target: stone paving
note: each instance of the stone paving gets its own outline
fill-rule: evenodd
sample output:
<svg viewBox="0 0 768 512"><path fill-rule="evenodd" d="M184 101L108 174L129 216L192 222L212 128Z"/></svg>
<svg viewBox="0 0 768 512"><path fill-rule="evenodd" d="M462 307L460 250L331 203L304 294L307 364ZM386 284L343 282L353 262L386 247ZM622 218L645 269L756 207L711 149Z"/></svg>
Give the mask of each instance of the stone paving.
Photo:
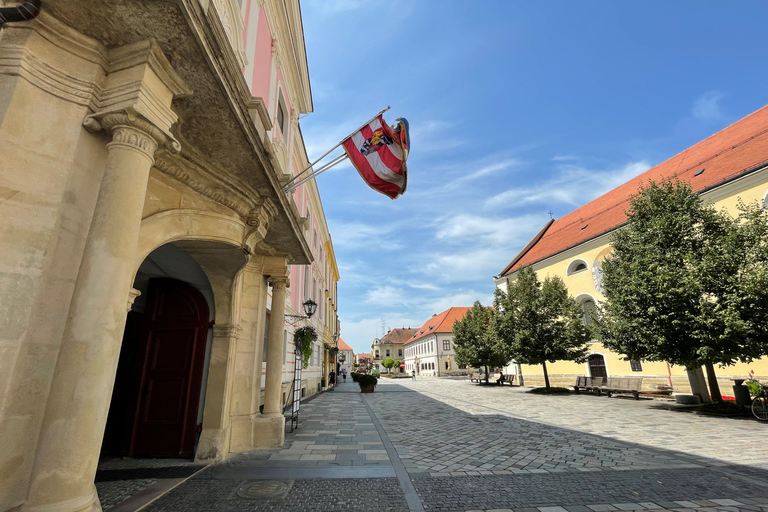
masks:
<svg viewBox="0 0 768 512"><path fill-rule="evenodd" d="M459 476L489 474L585 471L611 469L687 468L741 464L768 468L768 443L763 443L767 430L752 419L735 419L699 416L691 413L671 411L661 401L587 395L533 395L525 388L474 385L463 381L435 379L415 381L397 381L396 387L418 393L374 394L369 400L373 409L392 411L378 413L378 417L410 473L428 472L433 476Z"/></svg>
<svg viewBox="0 0 768 512"><path fill-rule="evenodd" d="M303 404L299 430L287 435L284 448L240 454L203 470L145 508L146 512L239 511L285 510L290 511L420 511L600 512L642 510L768 512L768 443L762 443L767 426L751 420L714 418L668 410L661 402L581 395L559 396L530 395L525 389L476 386L465 381L429 379L388 381L382 378L374 394L360 395L353 383L342 384L336 392L324 393Z"/></svg>

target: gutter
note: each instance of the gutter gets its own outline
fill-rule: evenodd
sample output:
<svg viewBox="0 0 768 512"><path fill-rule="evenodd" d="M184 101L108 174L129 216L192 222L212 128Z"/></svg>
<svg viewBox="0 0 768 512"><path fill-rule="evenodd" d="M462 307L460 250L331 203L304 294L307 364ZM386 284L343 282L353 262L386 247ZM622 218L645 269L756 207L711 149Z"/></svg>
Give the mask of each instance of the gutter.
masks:
<svg viewBox="0 0 768 512"><path fill-rule="evenodd" d="M41 0L26 0L20 7L12 7L0 8L0 29L5 23L12 22L18 22L31 20L37 16L41 9Z"/></svg>

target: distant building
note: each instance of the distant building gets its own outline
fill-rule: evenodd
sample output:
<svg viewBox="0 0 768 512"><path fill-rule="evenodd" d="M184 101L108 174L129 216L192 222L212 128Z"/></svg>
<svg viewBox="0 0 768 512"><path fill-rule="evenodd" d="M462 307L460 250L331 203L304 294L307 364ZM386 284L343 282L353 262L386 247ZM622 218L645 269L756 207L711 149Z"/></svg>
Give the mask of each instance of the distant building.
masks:
<svg viewBox="0 0 768 512"><path fill-rule="evenodd" d="M409 372L415 370L417 375L439 376L468 374L468 369L457 364L455 359L453 325L455 321L463 319L470 307L453 307L433 316L419 329L416 329L408 340L404 343L405 363L404 371Z"/></svg>
<svg viewBox="0 0 768 512"><path fill-rule="evenodd" d="M404 353L403 344L412 337L416 330L410 328L399 328L391 329L386 335L381 338L376 338L372 345L373 367L381 372L388 371L381 364L382 361L390 357L399 361L404 361ZM393 369L393 371L402 373L406 370L402 367Z"/></svg>
<svg viewBox="0 0 768 512"><path fill-rule="evenodd" d="M353 365L355 360L354 355L353 349L340 338L339 338L338 342L338 346L339 350L337 355L338 367L338 373L340 374L342 370L346 369L348 374L353 371Z"/></svg>
<svg viewBox="0 0 768 512"><path fill-rule="evenodd" d="M768 203L768 105L755 112L559 219L550 220L525 248L493 279L497 287L505 289L521 267L531 265L541 279L550 276L560 276L585 312L604 299L601 266L611 251L610 240L612 233L626 223L626 212L631 194L636 194L641 186L650 182L675 177L690 184L703 200L734 215L739 201L749 203L757 201L765 208ZM663 362L629 361L620 354L611 351L595 340L591 345L587 361L583 363L561 361L547 365L552 386L572 386L576 376L609 377L643 377L643 388L653 390L658 386L672 386L678 391L688 390L689 382L684 368ZM744 378L750 370L754 370L757 378L768 378L768 360L764 358L749 364L738 364L717 370L720 388L726 395L733 384L731 378ZM522 365L522 373L527 384L540 385L544 382L541 366Z"/></svg>

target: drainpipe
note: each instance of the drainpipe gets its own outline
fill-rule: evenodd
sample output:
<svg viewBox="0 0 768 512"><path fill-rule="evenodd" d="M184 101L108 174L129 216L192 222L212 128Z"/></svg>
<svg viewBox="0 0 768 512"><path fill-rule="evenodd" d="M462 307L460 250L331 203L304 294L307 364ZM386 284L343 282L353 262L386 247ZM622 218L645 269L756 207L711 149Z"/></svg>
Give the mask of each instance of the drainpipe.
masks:
<svg viewBox="0 0 768 512"><path fill-rule="evenodd" d="M0 29L6 22L14 22L27 21L33 19L39 14L41 7L41 0L26 0L20 7L12 7L0 8Z"/></svg>

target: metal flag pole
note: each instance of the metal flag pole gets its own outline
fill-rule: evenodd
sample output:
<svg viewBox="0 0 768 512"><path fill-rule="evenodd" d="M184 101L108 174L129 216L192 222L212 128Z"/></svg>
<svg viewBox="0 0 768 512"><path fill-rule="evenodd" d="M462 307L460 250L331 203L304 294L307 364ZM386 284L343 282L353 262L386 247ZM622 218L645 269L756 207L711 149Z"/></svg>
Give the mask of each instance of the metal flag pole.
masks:
<svg viewBox="0 0 768 512"><path fill-rule="evenodd" d="M289 188L293 182L308 171L318 162L327 156L340 146L348 139L378 117L391 108L391 106L388 106L382 110L344 138L324 154L320 157L308 165L303 171L299 173L286 183L283 188L284 192L288 192L294 188ZM310 173L311 176L315 174Z"/></svg>
<svg viewBox="0 0 768 512"><path fill-rule="evenodd" d="M288 186L288 188L284 188L284 192L288 193L302 185L304 183L313 179L319 175L342 162L349 157L344 153L336 158L330 162L324 165L316 171L303 178L299 181Z"/></svg>

